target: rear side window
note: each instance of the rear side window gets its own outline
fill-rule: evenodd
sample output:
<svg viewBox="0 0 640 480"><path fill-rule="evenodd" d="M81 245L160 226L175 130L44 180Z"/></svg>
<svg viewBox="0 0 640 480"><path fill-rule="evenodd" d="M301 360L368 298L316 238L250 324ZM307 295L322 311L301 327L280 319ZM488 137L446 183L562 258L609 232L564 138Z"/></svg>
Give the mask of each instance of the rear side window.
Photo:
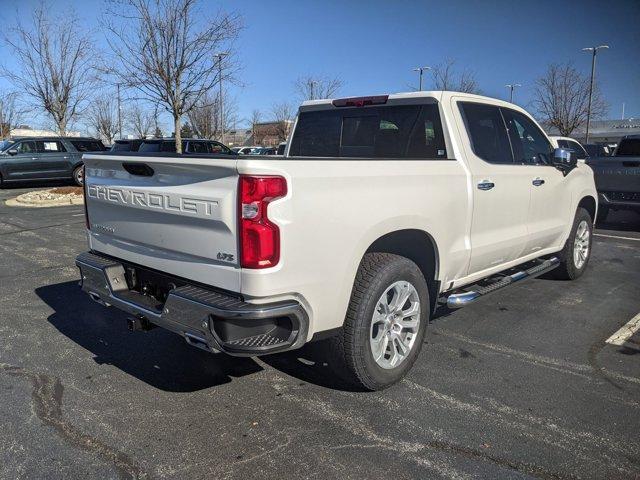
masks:
<svg viewBox="0 0 640 480"><path fill-rule="evenodd" d="M128 142L116 142L111 146L111 151L132 151L132 144Z"/></svg>
<svg viewBox="0 0 640 480"><path fill-rule="evenodd" d="M50 141L45 140L45 141L36 141L38 151L41 153L49 153L66 152L66 149L63 144L59 141Z"/></svg>
<svg viewBox="0 0 640 480"><path fill-rule="evenodd" d="M290 150L291 156L361 157L378 158L447 158L442 127L437 104L428 105L391 106L364 108L351 108L314 112L305 112L300 115Z"/></svg>
<svg viewBox="0 0 640 480"><path fill-rule="evenodd" d="M159 152L160 150L160 142L145 142L143 143L142 143L139 149L140 152Z"/></svg>
<svg viewBox="0 0 640 480"><path fill-rule="evenodd" d="M189 141L187 149L187 153L195 153L197 154L208 153L207 146L208 145L204 142L197 142Z"/></svg>
<svg viewBox="0 0 640 480"><path fill-rule="evenodd" d="M104 145L100 142L96 140L71 140L71 144L75 147L77 151L82 152L89 152L104 151L105 149Z"/></svg>
<svg viewBox="0 0 640 480"><path fill-rule="evenodd" d="M514 163L506 127L503 120L500 110L497 106L468 102L461 102L460 105L465 121L467 131L470 138L472 149L477 156L490 163L503 164L509 164Z"/></svg>

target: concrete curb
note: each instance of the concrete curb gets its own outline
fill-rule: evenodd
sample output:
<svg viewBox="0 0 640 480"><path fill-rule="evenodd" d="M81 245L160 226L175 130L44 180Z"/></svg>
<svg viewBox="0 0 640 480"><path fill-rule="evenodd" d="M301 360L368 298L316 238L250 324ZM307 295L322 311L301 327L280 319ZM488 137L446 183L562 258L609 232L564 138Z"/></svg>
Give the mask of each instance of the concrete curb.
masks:
<svg viewBox="0 0 640 480"><path fill-rule="evenodd" d="M50 200L40 200L27 198L28 193L33 193L31 192L26 193L13 198L6 200L5 204L8 206L17 207L25 207L38 208L62 206L79 205L83 205L84 201L83 197L54 199Z"/></svg>

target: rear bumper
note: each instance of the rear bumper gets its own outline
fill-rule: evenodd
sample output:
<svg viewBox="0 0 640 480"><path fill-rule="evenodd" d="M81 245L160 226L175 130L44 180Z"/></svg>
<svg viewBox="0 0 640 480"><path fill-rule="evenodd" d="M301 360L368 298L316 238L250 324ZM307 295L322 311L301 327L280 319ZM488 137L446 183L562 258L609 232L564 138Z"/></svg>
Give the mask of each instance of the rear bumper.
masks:
<svg viewBox="0 0 640 480"><path fill-rule="evenodd" d="M618 192L599 192L598 195L599 207L603 206L615 209L627 209L640 210L640 193Z"/></svg>
<svg viewBox="0 0 640 480"><path fill-rule="evenodd" d="M93 252L86 252L76 257L76 264L80 270L82 290L88 293L92 299L106 306L114 306L128 313L138 320L156 325L181 335L190 344L209 351L219 351L238 356L251 356L274 353L301 347L306 341L308 329L308 314L298 302L290 300L264 304L252 304L232 295L212 290L184 281L178 286L170 290L164 303L129 288L125 268L132 268L130 264Z"/></svg>

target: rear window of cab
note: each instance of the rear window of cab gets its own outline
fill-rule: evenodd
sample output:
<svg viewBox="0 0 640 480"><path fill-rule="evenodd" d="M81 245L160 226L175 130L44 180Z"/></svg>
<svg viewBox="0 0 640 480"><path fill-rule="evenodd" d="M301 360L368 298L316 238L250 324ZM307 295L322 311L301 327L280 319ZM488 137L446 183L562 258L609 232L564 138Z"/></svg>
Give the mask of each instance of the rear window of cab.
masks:
<svg viewBox="0 0 640 480"><path fill-rule="evenodd" d="M420 105L389 105L374 107L339 108L328 110L302 112L299 116L289 152L289 156L316 157L406 158L439 159L447 158L443 129L437 103Z"/></svg>

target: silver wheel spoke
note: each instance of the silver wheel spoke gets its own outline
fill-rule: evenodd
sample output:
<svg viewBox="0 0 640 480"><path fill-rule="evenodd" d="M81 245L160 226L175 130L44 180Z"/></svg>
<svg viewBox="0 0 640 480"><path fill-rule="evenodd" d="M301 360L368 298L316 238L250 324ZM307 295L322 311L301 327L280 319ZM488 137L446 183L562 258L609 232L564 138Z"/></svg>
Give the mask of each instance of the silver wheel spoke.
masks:
<svg viewBox="0 0 640 480"><path fill-rule="evenodd" d="M396 367L404 361L410 353L414 345L420 325L420 299L414 286L406 281L397 281L388 287L379 299L371 319L370 334L370 343L371 351L374 361L381 367L385 369L391 369Z"/></svg>

